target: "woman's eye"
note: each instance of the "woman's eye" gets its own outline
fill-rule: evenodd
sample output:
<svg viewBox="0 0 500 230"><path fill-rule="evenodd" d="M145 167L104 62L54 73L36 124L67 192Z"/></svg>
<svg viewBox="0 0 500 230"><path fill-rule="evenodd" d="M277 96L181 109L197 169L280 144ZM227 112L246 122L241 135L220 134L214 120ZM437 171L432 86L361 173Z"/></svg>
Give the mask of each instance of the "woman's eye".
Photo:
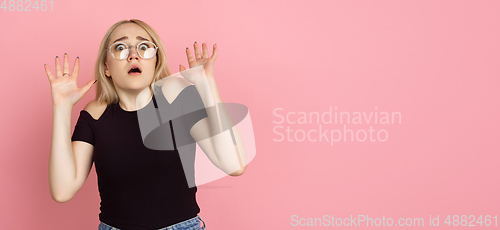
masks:
<svg viewBox="0 0 500 230"><path fill-rule="evenodd" d="M144 44L140 46L140 49L145 50L146 50L150 47L149 46Z"/></svg>
<svg viewBox="0 0 500 230"><path fill-rule="evenodd" d="M118 50L124 50L125 48L125 46L123 45L119 45L115 48Z"/></svg>

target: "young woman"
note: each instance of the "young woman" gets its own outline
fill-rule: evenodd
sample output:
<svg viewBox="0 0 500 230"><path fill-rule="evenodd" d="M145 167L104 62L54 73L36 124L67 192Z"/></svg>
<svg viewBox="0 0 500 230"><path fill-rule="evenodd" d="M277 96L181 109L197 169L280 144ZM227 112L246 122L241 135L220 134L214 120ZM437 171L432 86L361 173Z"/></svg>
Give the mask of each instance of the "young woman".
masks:
<svg viewBox="0 0 500 230"><path fill-rule="evenodd" d="M241 137L236 128L222 129L222 123L232 123L220 98L213 74L214 65L217 55L217 46L213 45L213 54L209 56L207 45L202 43L202 50L194 43L194 58L191 49L186 48L189 69L179 65L180 74L171 74L168 68L162 40L152 28L141 20L122 20L109 28L101 43L95 68L95 80L90 81L81 88L77 87L79 67L79 57L75 60L72 73L70 73L68 55L64 54L64 64L61 70L60 59L56 57L56 76L51 73L49 66L45 64L45 70L50 81L53 106L53 129L49 163L49 182L51 197L58 202L68 202L83 185L94 162L98 179L98 186L101 200L99 229L145 230L150 229L205 229L205 224L198 215L200 210L196 201L196 188L194 184L194 165L195 143L199 144L212 163L229 175L238 176L245 171L247 163ZM96 98L87 104L80 114L74 132L71 136L71 112L73 107L88 91L96 82ZM170 143L166 149L150 147L162 142ZM156 114L159 122L148 118L148 114ZM145 137L144 129L156 134ZM143 126L143 120L155 121ZM167 132L153 132L161 127Z"/></svg>

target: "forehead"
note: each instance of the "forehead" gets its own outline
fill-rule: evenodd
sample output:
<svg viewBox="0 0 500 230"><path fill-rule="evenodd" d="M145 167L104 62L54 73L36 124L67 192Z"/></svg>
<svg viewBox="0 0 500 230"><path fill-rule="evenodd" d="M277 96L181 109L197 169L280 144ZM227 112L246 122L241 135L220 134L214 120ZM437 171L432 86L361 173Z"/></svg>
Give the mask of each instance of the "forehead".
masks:
<svg viewBox="0 0 500 230"><path fill-rule="evenodd" d="M129 38L121 41L123 42L130 43L128 42L139 40L135 37L140 36L149 40L149 41L153 41L152 40L148 33L143 28L138 25L134 23L125 23L115 28L115 30L111 33L110 38L109 45L115 41L117 39L121 38L125 36Z"/></svg>

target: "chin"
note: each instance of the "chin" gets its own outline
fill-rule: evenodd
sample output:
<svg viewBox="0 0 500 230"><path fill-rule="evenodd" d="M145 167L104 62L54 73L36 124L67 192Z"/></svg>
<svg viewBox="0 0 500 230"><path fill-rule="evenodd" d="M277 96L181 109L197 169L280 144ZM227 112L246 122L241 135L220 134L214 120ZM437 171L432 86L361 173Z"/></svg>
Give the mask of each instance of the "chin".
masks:
<svg viewBox="0 0 500 230"><path fill-rule="evenodd" d="M128 82L120 84L115 84L115 87L118 87L124 90L135 90L139 91L144 89L145 88L149 86L149 84L148 82L144 82L140 81L142 82Z"/></svg>

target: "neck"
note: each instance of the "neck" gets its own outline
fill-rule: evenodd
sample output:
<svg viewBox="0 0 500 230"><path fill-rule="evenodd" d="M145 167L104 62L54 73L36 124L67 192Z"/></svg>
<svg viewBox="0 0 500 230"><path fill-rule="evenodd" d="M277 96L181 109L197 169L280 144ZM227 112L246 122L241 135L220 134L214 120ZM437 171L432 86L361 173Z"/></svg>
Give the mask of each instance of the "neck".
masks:
<svg viewBox="0 0 500 230"><path fill-rule="evenodd" d="M147 87L139 91L135 90L118 90L117 88L117 93L120 99L119 104L123 110L128 111L136 111L146 106L152 98L152 95L149 87Z"/></svg>

